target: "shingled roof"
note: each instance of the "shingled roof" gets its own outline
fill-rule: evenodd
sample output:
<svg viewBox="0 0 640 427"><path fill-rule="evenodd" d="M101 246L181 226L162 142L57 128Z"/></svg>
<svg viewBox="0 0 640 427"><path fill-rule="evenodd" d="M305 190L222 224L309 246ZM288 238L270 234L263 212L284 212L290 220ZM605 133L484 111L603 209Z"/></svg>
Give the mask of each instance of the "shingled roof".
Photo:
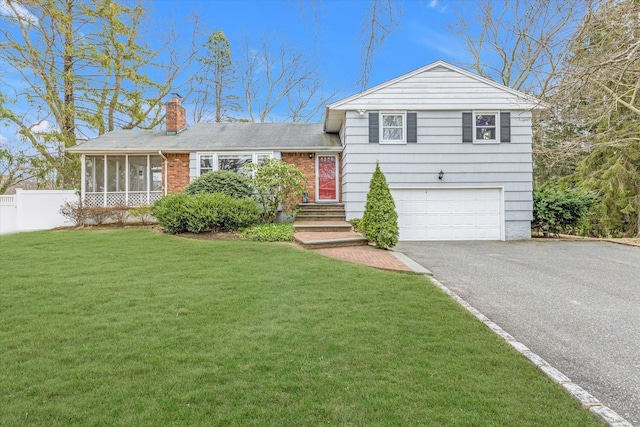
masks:
<svg viewBox="0 0 640 427"><path fill-rule="evenodd" d="M324 132L322 123L258 123L235 122L231 123L203 123L194 125L176 135L167 135L165 131L149 130L118 130L110 132L68 149L69 152L89 154L93 153L130 152L141 153L152 152L231 151L254 151L265 150L290 151L342 151L342 146L338 135Z"/></svg>

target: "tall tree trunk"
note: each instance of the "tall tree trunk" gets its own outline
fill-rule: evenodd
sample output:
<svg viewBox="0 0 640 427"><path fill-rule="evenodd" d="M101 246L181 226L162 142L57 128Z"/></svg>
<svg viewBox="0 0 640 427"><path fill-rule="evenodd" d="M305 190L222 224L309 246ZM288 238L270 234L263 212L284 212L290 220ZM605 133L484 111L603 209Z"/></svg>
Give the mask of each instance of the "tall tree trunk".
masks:
<svg viewBox="0 0 640 427"><path fill-rule="evenodd" d="M75 79L74 70L74 57L73 14L74 0L66 0L65 7L66 18L63 24L64 28L63 78L64 94L64 107L63 122L61 127L62 135L62 140L59 146L64 145L64 149L75 145L75 109L74 86ZM62 147L58 157L62 162L62 183L65 189L73 184L75 180L74 174L64 169L67 163Z"/></svg>

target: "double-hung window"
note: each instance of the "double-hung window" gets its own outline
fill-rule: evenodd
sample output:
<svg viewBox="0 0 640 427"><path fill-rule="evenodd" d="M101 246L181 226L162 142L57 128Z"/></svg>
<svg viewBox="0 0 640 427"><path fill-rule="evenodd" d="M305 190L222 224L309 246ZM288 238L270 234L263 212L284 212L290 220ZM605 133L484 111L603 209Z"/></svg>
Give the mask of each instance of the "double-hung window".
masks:
<svg viewBox="0 0 640 427"><path fill-rule="evenodd" d="M484 143L498 142L500 141L498 133L499 127L499 114L495 112L474 112L474 141L480 143L486 142Z"/></svg>
<svg viewBox="0 0 640 427"><path fill-rule="evenodd" d="M381 134L380 143L405 143L406 128L405 125L405 113L383 113L380 114L380 136Z"/></svg>

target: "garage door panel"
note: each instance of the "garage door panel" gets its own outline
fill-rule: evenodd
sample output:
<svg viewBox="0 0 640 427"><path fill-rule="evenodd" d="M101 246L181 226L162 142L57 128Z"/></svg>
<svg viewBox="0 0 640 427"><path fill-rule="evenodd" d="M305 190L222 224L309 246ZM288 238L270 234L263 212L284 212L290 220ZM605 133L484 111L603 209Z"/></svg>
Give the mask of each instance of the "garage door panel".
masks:
<svg viewBox="0 0 640 427"><path fill-rule="evenodd" d="M500 189L401 189L403 190L392 190L399 216L400 240L499 240L501 236L501 222Z"/></svg>

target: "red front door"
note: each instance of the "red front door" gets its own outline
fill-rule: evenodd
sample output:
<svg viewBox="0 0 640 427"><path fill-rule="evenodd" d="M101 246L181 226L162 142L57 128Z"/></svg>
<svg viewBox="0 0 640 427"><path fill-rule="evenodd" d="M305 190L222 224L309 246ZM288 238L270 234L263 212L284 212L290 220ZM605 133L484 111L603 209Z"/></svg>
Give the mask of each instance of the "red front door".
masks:
<svg viewBox="0 0 640 427"><path fill-rule="evenodd" d="M337 196L336 174L337 170L337 156L324 155L322 156L318 156L318 197L319 201L337 201Z"/></svg>

